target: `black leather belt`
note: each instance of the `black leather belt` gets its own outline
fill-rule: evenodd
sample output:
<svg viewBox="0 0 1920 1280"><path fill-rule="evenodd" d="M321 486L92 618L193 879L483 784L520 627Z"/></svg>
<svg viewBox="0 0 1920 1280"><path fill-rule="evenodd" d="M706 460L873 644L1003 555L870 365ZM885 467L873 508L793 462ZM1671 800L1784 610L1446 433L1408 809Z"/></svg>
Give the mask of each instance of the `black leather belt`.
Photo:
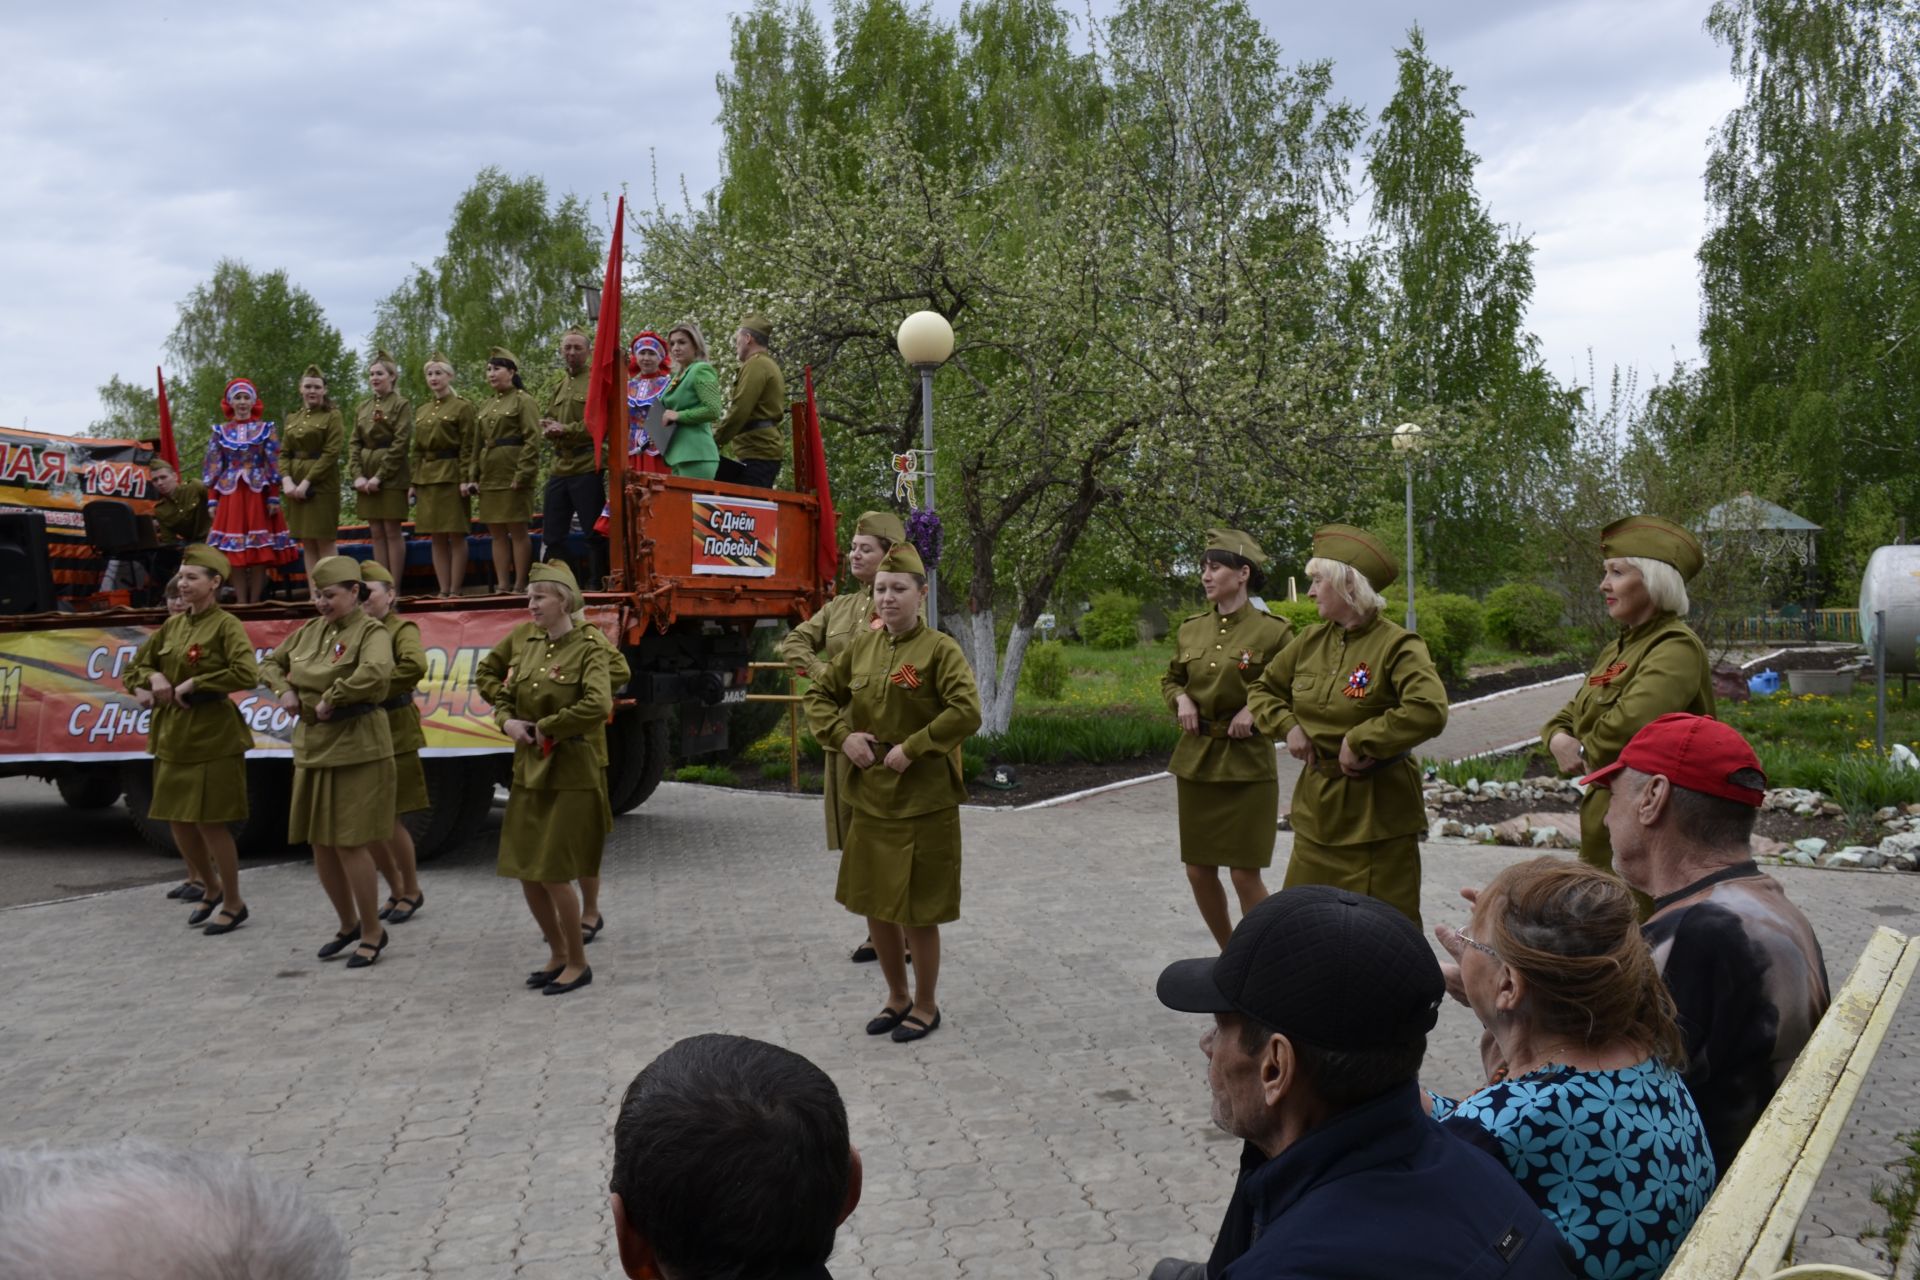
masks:
<svg viewBox="0 0 1920 1280"><path fill-rule="evenodd" d="M221 692L204 692L196 690L183 695L176 692L176 700L189 707L203 705L215 702L229 701L228 694Z"/></svg>
<svg viewBox="0 0 1920 1280"><path fill-rule="evenodd" d="M380 703L356 703L334 707L328 720L318 723L334 723L368 714L381 709Z"/></svg>
<svg viewBox="0 0 1920 1280"><path fill-rule="evenodd" d="M414 697L413 693L405 693L387 699L379 704L381 708L389 711L400 709L409 705L413 702Z"/></svg>
<svg viewBox="0 0 1920 1280"><path fill-rule="evenodd" d="M747 422L743 428L743 432L748 432L774 428L780 425L778 420L772 419L754 419Z"/></svg>
<svg viewBox="0 0 1920 1280"><path fill-rule="evenodd" d="M556 452L579 453L590 452L593 446L589 443L582 443L567 441L555 441Z"/></svg>
<svg viewBox="0 0 1920 1280"><path fill-rule="evenodd" d="M488 443L487 448L520 446L525 443L523 437L500 437Z"/></svg>
<svg viewBox="0 0 1920 1280"><path fill-rule="evenodd" d="M285 456L293 460L317 460L323 456L320 452L288 451Z"/></svg>
<svg viewBox="0 0 1920 1280"><path fill-rule="evenodd" d="M424 457L433 460L455 460L461 456L461 451L457 449L451 450L432 450L424 451Z"/></svg>

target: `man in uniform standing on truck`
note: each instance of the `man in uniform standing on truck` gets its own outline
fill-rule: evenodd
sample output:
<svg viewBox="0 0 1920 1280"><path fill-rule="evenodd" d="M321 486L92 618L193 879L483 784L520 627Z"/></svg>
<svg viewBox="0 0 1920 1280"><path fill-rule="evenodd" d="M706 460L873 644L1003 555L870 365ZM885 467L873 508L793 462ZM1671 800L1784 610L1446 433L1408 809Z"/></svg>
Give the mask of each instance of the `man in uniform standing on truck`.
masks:
<svg viewBox="0 0 1920 1280"><path fill-rule="evenodd" d="M780 429L787 408L782 372L769 353L770 323L764 315L751 313L743 317L733 339L739 364L725 416L715 427L714 441L724 452L715 478L732 483L771 489L776 486L787 451L787 434Z"/></svg>
<svg viewBox="0 0 1920 1280"><path fill-rule="evenodd" d="M590 344L587 334L576 326L563 335L560 349L567 373L550 393L539 424L553 456L545 490L542 520L543 560L558 559L576 517L588 545L590 565L579 579L597 587L602 574L604 540L592 528L607 500L592 440L584 421L590 378L588 371Z"/></svg>

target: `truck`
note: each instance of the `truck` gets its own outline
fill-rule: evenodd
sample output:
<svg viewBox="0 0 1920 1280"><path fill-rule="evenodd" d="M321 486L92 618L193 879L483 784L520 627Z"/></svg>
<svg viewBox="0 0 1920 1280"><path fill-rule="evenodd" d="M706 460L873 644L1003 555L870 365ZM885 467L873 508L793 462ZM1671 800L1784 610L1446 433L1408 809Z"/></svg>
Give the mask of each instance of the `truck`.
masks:
<svg viewBox="0 0 1920 1280"><path fill-rule="evenodd" d="M168 824L150 819L151 769L145 741L151 715L122 690L121 675L140 645L167 617L159 591L164 551L154 536L149 472L153 442L62 436L0 427L0 774L49 780L71 807L99 810L123 801L133 829L157 850L173 850ZM625 470L613 499L605 589L585 592L585 616L622 650L633 674L617 694L609 732L608 795L614 813L630 812L652 795L672 758L725 749L730 708L746 700L755 630L803 622L831 593L834 558L832 499L798 447L796 489L779 491ZM510 773L512 748L473 687L473 670L489 649L528 614L520 596L405 598L402 611L420 627L429 665L417 689L427 745L421 751L432 806L405 819L423 859L458 846L474 834ZM250 818L234 827L241 851L257 854L285 849L293 721L265 688L232 695L254 737L246 768ZM263 656L314 613L303 598L228 607ZM492 556L488 538L470 538L471 563L483 571ZM346 528L339 550L365 558L368 547ZM794 406L796 437L806 431L804 406Z"/></svg>

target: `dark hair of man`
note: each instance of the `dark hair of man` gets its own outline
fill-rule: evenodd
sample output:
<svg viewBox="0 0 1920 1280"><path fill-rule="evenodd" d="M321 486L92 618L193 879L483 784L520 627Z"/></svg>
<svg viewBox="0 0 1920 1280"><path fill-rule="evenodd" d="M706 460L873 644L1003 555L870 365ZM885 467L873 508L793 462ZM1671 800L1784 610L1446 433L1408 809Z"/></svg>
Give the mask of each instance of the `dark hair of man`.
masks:
<svg viewBox="0 0 1920 1280"><path fill-rule="evenodd" d="M1316 1097L1332 1108L1343 1110L1368 1102L1396 1087L1417 1080L1426 1047L1425 1035L1404 1045L1385 1049L1351 1050L1325 1049L1288 1036L1306 1082ZM1250 1054L1258 1053L1275 1034L1282 1034L1251 1019L1242 1018L1241 1049Z"/></svg>
<svg viewBox="0 0 1920 1280"><path fill-rule="evenodd" d="M1210 549L1202 553L1201 559L1202 563L1211 562L1217 563L1232 569L1246 568L1250 571L1247 583L1247 589L1250 594L1257 594L1265 590L1266 578L1262 570L1254 565L1251 561L1235 553L1219 549Z"/></svg>
<svg viewBox="0 0 1920 1280"><path fill-rule="evenodd" d="M707 1034L678 1041L642 1070L626 1091L616 1125L611 1190L621 1196L629 1225L650 1242L662 1266L677 1280L728 1280L820 1266L830 1255L852 1173L845 1105L831 1079L809 1060L784 1048L737 1036Z"/></svg>
<svg viewBox="0 0 1920 1280"><path fill-rule="evenodd" d="M1695 844L1711 848L1736 848L1744 850L1748 847L1758 811L1753 805L1670 785L1670 813L1677 834ZM1764 791L1766 783L1764 775L1754 769L1741 769L1728 779L1738 786Z"/></svg>

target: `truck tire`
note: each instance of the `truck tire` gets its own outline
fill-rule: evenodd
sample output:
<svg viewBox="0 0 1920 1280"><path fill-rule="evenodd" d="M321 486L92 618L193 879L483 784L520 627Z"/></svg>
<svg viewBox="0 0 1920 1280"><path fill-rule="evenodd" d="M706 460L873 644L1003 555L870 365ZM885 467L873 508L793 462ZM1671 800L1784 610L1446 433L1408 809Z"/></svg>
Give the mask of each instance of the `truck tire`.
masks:
<svg viewBox="0 0 1920 1280"><path fill-rule="evenodd" d="M123 793L121 771L117 765L75 765L62 772L56 780L56 787L67 805L75 810L90 811L108 808L118 801Z"/></svg>
<svg viewBox="0 0 1920 1280"><path fill-rule="evenodd" d="M608 732L609 764L607 769L609 805L612 813L618 815L634 810L648 799L661 781L669 762L669 742L668 723L665 718L645 719L636 711L626 709L616 714Z"/></svg>
<svg viewBox="0 0 1920 1280"><path fill-rule="evenodd" d="M246 765L249 816L245 821L228 824L241 856L270 856L287 850L287 815L292 791L292 766L290 760L250 759ZM160 853L179 856L168 823L148 817L152 796L151 760L126 761L121 773L127 807L135 828L146 843Z"/></svg>
<svg viewBox="0 0 1920 1280"><path fill-rule="evenodd" d="M480 828L491 808L494 786L495 765L491 758L455 757L433 757L422 760L431 805L428 810L402 816L402 821L413 836L417 862L427 862L465 845Z"/></svg>

